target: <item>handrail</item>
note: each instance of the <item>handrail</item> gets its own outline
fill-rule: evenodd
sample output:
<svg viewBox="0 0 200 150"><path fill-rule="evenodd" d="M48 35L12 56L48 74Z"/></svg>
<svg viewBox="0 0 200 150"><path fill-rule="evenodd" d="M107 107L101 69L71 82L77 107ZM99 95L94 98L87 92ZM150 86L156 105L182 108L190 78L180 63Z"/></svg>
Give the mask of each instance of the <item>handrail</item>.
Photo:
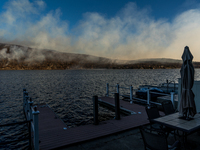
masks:
<svg viewBox="0 0 200 150"><path fill-rule="evenodd" d="M38 114L41 113L37 110L37 106L33 106L33 102L31 98L28 95L28 91L27 93L26 89L23 89L23 99L24 113L27 120L32 120L30 124L30 132L33 133L33 142L34 146L33 144L35 150L39 150L39 135L38 118Z"/></svg>
<svg viewBox="0 0 200 150"><path fill-rule="evenodd" d="M39 135L38 118L38 114L41 113L37 110L37 106L33 106L32 107L33 103L32 99L28 96L28 91L27 93L26 89L23 89L23 109L26 119L26 121L19 122L13 123L4 124L0 125L0 127L9 126L17 125L21 124L28 123L29 133L29 147L31 148L32 138L33 136L33 145L35 150L39 150ZM22 138L24 139L20 139L12 141L1 142L0 145L5 144L6 144L23 140L28 138Z"/></svg>
<svg viewBox="0 0 200 150"><path fill-rule="evenodd" d="M171 94L162 93L149 91L151 92L149 93L161 95L169 96Z"/></svg>
<svg viewBox="0 0 200 150"><path fill-rule="evenodd" d="M131 88L122 87L118 87L121 88L125 89L129 89Z"/></svg>
<svg viewBox="0 0 200 150"><path fill-rule="evenodd" d="M133 100L139 100L145 102L147 102L147 100L134 97ZM161 105L161 103L157 103L157 102L150 101L150 103L154 104Z"/></svg>
<svg viewBox="0 0 200 150"><path fill-rule="evenodd" d="M147 92L147 98L146 100L142 99L137 99L141 101L146 101L149 106L150 104L151 103L155 103L159 105L161 105L161 103L151 102L150 97L152 97L149 95L154 94L156 94L164 96L170 96L171 94L171 99L173 106L174 104L174 94L176 93L172 92L170 94L155 92L153 92L148 89ZM124 94L119 94L120 93L119 90L120 88L125 89L130 89L130 92L129 97L132 102L133 98L133 91L135 91L138 89L133 89L132 85L131 84L130 88L124 87L120 87L118 83L117 84L116 86L113 86L117 88L117 93L121 96L124 96ZM110 85L109 87L109 83L107 83L106 90L107 91L106 94L107 98L109 95L109 93L113 94L116 92L110 92L109 89ZM111 87L113 87L112 85Z"/></svg>
<svg viewBox="0 0 200 150"><path fill-rule="evenodd" d="M109 87L116 87L116 85L114 86L109 85L111 86Z"/></svg>
<svg viewBox="0 0 200 150"><path fill-rule="evenodd" d="M119 90L120 88L126 89L130 89L130 98L132 101L133 93L133 88L131 84L130 88L122 87L120 87L118 83L117 84L115 87L118 89L116 89L118 94L120 95L119 92L120 94ZM110 86L108 82L106 88L107 93L106 91L106 96L109 97L109 89ZM110 92L112 95L113 93L114 92ZM113 87L112 85L111 87Z"/></svg>
<svg viewBox="0 0 200 150"><path fill-rule="evenodd" d="M167 91L168 93L168 88L169 84L173 82L174 84L174 92L175 90L175 81L170 81L170 82L167 80L166 79L167 83Z"/></svg>

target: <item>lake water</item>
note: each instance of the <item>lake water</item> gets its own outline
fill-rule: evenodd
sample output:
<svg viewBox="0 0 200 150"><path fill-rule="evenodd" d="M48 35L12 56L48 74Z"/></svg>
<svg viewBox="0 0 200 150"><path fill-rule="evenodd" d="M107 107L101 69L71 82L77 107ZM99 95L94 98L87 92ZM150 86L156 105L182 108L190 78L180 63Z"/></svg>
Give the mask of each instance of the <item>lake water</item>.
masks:
<svg viewBox="0 0 200 150"><path fill-rule="evenodd" d="M120 86L127 87L131 85L135 88L142 84L153 84L157 85L166 82L166 79L178 82L177 78L180 78L180 69L170 69L148 70L143 70L131 69L129 70L40 70L4 71L0 71L0 120L1 124L9 123L13 122L24 121L22 102L23 88L26 88L30 96L33 100L35 104L40 103L44 103L48 104L59 117L66 123L68 127L73 127L93 123L92 95L104 96L106 93L106 83L113 85L119 84ZM15 135L24 136L25 132L24 126L20 127L8 127L0 128L0 134L5 136L0 136L0 141L10 139L9 135ZM104 108L100 107L99 110L100 119L103 120L109 119L114 117L114 113ZM200 80L200 69L195 69L195 80ZM27 142L23 142L17 145L27 147ZM10 148L16 145L12 144Z"/></svg>

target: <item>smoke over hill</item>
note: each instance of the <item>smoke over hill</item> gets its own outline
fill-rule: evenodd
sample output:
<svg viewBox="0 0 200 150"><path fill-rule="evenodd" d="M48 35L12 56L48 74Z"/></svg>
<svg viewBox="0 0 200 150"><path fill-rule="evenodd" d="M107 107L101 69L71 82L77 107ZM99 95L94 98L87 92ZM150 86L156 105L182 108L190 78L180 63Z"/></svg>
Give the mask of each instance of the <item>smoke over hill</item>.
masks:
<svg viewBox="0 0 200 150"><path fill-rule="evenodd" d="M106 67L107 63L108 64L116 63L116 61L111 61L110 59L81 54L65 53L49 50L34 49L29 47L24 47L19 45L5 44L0 44L0 65L1 69L65 69L80 68L78 69L85 68L92 68L95 64L95 68L99 66L97 65L101 65L101 67Z"/></svg>
<svg viewBox="0 0 200 150"><path fill-rule="evenodd" d="M154 59L138 60L126 61L120 60L116 60L100 57L82 54L66 53L54 51L55 50L38 49L11 44L0 44L0 70L24 70L43 69L47 70L58 69L92 69L96 68L101 69L99 68L116 69L147 69L170 68L180 68L182 62L181 60L165 59ZM196 67L200 66L199 63L195 63Z"/></svg>

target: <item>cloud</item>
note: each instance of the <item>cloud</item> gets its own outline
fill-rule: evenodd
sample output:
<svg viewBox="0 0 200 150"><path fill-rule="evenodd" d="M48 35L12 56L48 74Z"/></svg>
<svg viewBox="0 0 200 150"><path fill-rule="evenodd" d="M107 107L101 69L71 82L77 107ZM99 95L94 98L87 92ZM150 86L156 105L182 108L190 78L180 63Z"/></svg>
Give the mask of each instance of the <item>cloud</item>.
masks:
<svg viewBox="0 0 200 150"><path fill-rule="evenodd" d="M162 53L162 51L171 41L170 26L165 20L160 20L156 22L148 16L149 10L144 9L140 11L137 7L135 3L128 3L123 10L120 11L119 15L109 19L106 18L97 13L85 13L84 18L79 25L78 32L80 33L78 41L76 44L76 49L81 48L81 50L88 50L85 52L95 55L95 54L103 56L109 56L113 58L128 59L146 58L153 57L158 57L158 52Z"/></svg>
<svg viewBox="0 0 200 150"><path fill-rule="evenodd" d="M21 21L21 20L26 21L23 19L28 19L27 15L38 14L45 7L45 3L42 1L35 1L34 3L30 3L29 0L18 0L14 1L14 0L6 3L5 7L6 11L1 14L3 22L8 23L6 24L13 25L15 22L16 24L18 20Z"/></svg>
<svg viewBox="0 0 200 150"><path fill-rule="evenodd" d="M198 40L200 37L200 25L199 27L200 21L200 10L198 9L193 9L186 11L181 14L174 19L172 27L172 32L174 32L175 37L171 44L168 46L166 52L165 52L167 56L171 56L169 55L174 53L172 52L176 50L176 49L180 49L180 53L182 56L183 48L183 47L187 45L189 46L191 51L194 56L195 61L196 60L200 60L199 52L200 46Z"/></svg>
<svg viewBox="0 0 200 150"><path fill-rule="evenodd" d="M66 44L70 45L70 39L66 33L68 32L68 24L60 19L62 12L58 9L45 14L42 12L46 4L42 1L35 1L32 3L27 0L17 0L15 1L11 1L5 5L6 10L1 15L4 21L0 25L1 28L0 33L1 40L13 43L22 44L28 46L39 48L54 49L62 50L67 48Z"/></svg>
<svg viewBox="0 0 200 150"><path fill-rule="evenodd" d="M179 14L178 13L170 23L167 19L161 19L155 20L151 15L151 10L148 8L138 8L136 4L131 2L125 5L117 14L111 18L108 18L96 12L87 12L83 14L83 17L74 28L69 31L68 24L66 21L61 20L62 13L60 9L54 10L45 14L44 12L46 5L42 0L30 2L29 0L12 0L5 5L4 10L0 15L4 19L0 23L0 41L18 44L44 49L52 49L60 51L87 54L112 58L123 59L157 58L173 58L180 59L184 48L187 44L189 46L191 51L194 56L194 60L200 60L200 56L198 53L200 46L198 40L200 37L200 9L196 8L186 10Z"/></svg>

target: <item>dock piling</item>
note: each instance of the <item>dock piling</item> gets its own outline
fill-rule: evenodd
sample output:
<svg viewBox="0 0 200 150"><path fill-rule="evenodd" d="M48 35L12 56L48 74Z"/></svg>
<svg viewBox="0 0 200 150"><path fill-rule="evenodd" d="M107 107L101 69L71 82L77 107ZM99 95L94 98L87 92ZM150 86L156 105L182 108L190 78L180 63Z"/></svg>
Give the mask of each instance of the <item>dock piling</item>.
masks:
<svg viewBox="0 0 200 150"><path fill-rule="evenodd" d="M94 125L98 125L99 121L98 123L98 96L93 96L93 113L94 121Z"/></svg>
<svg viewBox="0 0 200 150"><path fill-rule="evenodd" d="M120 106L119 97L119 93L115 93L115 118L116 120L120 120Z"/></svg>

